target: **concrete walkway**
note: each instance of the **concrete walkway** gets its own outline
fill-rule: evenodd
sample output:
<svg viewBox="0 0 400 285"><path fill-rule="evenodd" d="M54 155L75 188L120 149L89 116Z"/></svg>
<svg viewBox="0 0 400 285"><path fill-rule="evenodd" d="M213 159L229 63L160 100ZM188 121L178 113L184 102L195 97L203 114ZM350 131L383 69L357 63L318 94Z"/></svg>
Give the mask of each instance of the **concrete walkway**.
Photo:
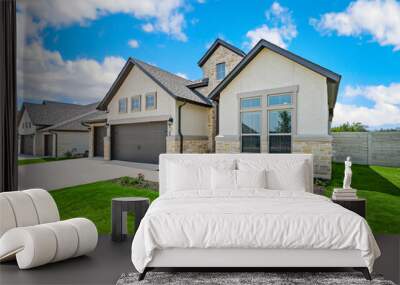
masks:
<svg viewBox="0 0 400 285"><path fill-rule="evenodd" d="M75 159L19 166L19 189L40 188L51 190L93 182L118 178L124 176L136 177L140 173L144 174L146 180L158 182L158 165L136 163L117 161L106 161L98 159L81 158L83 159Z"/></svg>

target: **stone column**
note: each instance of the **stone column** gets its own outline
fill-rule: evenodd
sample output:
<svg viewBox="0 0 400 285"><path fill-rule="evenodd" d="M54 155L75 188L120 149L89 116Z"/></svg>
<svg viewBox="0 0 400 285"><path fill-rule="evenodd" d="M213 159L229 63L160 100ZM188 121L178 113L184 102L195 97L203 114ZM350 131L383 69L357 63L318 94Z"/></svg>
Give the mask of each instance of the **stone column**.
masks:
<svg viewBox="0 0 400 285"><path fill-rule="evenodd" d="M214 106L208 110L208 152L213 153L211 152L215 152L215 148L216 126L216 106Z"/></svg>
<svg viewBox="0 0 400 285"><path fill-rule="evenodd" d="M88 150L88 156L89 158L93 158L94 156L94 129L93 125L90 125L89 129L89 133L88 137L89 141Z"/></svg>
<svg viewBox="0 0 400 285"><path fill-rule="evenodd" d="M106 125L107 131L107 135L108 136L104 137L104 160L108 161L111 160L111 127L110 125Z"/></svg>
<svg viewBox="0 0 400 285"><path fill-rule="evenodd" d="M175 136L167 136L166 139L166 152L169 153L179 153L180 149L180 143L179 138L178 138Z"/></svg>
<svg viewBox="0 0 400 285"><path fill-rule="evenodd" d="M311 136L293 136L293 153L309 153L313 154L313 159L314 177L318 178L327 179L331 179L332 163L332 137L330 136L323 137Z"/></svg>

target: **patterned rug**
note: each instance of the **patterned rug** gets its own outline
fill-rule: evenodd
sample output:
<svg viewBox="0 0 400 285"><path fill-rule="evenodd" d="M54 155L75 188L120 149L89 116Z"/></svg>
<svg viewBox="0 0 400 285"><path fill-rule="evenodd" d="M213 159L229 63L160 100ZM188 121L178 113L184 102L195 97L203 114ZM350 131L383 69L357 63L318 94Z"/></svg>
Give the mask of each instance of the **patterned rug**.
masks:
<svg viewBox="0 0 400 285"><path fill-rule="evenodd" d="M271 272L185 272L148 272L144 280L138 281L139 273L134 273L122 274L116 285L131 285L138 284L142 285L149 284L155 284L159 285L168 284L176 285L193 284L233 285L252 284L283 285L311 284L338 285L356 285L360 284L377 285L396 285L392 281L384 280L382 276L377 275L373 275L373 281L366 280L360 272L320 272L316 273L308 272L281 272L277 273Z"/></svg>

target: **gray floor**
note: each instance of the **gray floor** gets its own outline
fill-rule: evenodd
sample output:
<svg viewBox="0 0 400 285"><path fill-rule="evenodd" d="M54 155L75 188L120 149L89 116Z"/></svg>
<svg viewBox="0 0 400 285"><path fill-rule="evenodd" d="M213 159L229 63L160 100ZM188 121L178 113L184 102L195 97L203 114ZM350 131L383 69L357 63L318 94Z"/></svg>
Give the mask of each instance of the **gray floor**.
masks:
<svg viewBox="0 0 400 285"><path fill-rule="evenodd" d="M146 180L158 182L158 165L134 163L132 162L110 161L105 161L101 159L95 159L83 158L81 159L74 159L35 164L24 165L18 167L19 186L20 190L34 188L42 188L47 190L51 190L88 183L104 180L114 179L123 176L131 176L135 177L140 173L144 174Z"/></svg>
<svg viewBox="0 0 400 285"><path fill-rule="evenodd" d="M121 274L125 272L130 272L135 271L130 260L130 252L131 240L119 243L112 242L108 236L100 236L99 243L97 249L91 254L87 256L52 264L29 270L19 270L15 262L11 262L0 265L0 285L19 284L115 284ZM374 271L376 273L384 274L385 279L393 280L396 284L400 282L400 235L377 235L376 239L382 252L382 256L376 261Z"/></svg>

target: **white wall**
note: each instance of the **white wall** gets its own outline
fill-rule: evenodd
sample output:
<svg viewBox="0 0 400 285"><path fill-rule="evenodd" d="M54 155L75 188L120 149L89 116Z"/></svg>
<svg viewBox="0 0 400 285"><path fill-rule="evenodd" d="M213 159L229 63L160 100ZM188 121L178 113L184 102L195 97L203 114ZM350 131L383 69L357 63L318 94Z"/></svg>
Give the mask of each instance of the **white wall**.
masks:
<svg viewBox="0 0 400 285"><path fill-rule="evenodd" d="M57 132L57 148L58 156L60 157L64 156L65 153L69 151L72 152L73 149L75 149L74 153L84 153L84 152L89 150L89 133L87 132Z"/></svg>
<svg viewBox="0 0 400 285"><path fill-rule="evenodd" d="M30 118L27 112L28 111L24 111L18 127L18 134L23 135L27 135L34 134L36 130L36 128L32 123ZM31 128L23 128L24 123L31 123Z"/></svg>
<svg viewBox="0 0 400 285"><path fill-rule="evenodd" d="M208 114L209 108L187 103L186 105L182 107L182 132L183 136L208 136ZM176 103L176 114L178 114L178 106L183 103ZM175 123L178 124L178 122Z"/></svg>
<svg viewBox="0 0 400 285"><path fill-rule="evenodd" d="M133 118L142 119L148 117L167 116L172 117L175 121L175 112L176 108L175 99L173 98L149 77L138 68L134 66L125 80L113 98L108 106L108 121L112 123L113 120L135 119ZM157 92L157 109L146 111L145 108L145 94L149 92L153 92ZM130 108L131 106L131 97L137 95L142 95L141 100L141 112L131 112ZM128 97L128 113L119 113L118 108L118 104L119 98Z"/></svg>
<svg viewBox="0 0 400 285"><path fill-rule="evenodd" d="M326 78L284 57L269 50L265 49L259 53L221 93L220 98L220 121L219 135L239 135L239 116L238 112L239 108L239 101L237 94L244 92L286 87L295 85L299 85L299 91L297 95L297 135L328 135L328 100Z"/></svg>

